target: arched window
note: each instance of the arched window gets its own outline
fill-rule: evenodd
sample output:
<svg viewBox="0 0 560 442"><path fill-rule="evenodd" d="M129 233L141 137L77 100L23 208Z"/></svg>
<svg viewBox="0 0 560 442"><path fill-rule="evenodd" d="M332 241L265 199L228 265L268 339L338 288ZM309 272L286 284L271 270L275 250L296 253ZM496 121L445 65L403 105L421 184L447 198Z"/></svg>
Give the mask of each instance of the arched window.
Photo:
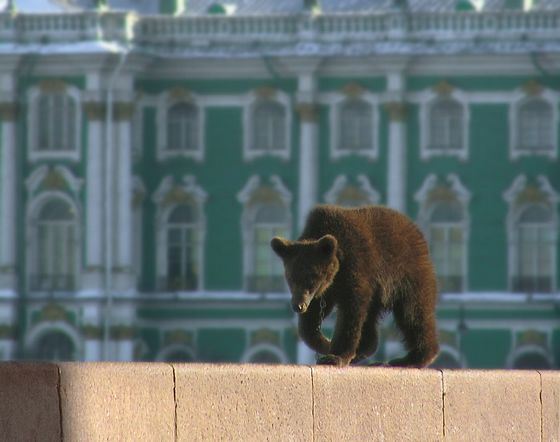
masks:
<svg viewBox="0 0 560 442"><path fill-rule="evenodd" d="M464 126L464 110L462 105L454 99L448 98L437 98L431 105L429 109L429 116L428 120L429 126L429 133L428 150L445 151L457 151L463 149L465 127Z"/></svg>
<svg viewBox="0 0 560 442"><path fill-rule="evenodd" d="M274 353L270 351L266 350L261 350L252 355L252 356L248 362L252 363L261 364L281 364L282 362L278 356Z"/></svg>
<svg viewBox="0 0 560 442"><path fill-rule="evenodd" d="M167 138L166 149L170 151L195 151L199 149L198 143L199 138L198 133L198 112L196 107L189 103L180 102L173 105L167 110Z"/></svg>
<svg viewBox="0 0 560 442"><path fill-rule="evenodd" d="M359 99L349 99L340 104L340 117L338 122L339 126L339 132L338 148L342 151L356 151L371 150L373 146L373 112L371 104Z"/></svg>
<svg viewBox="0 0 560 442"><path fill-rule="evenodd" d="M431 254L436 270L440 292L460 292L464 290L465 280L465 264L466 258L464 213L462 205L456 201L442 201L433 205L429 220L429 241Z"/></svg>
<svg viewBox="0 0 560 442"><path fill-rule="evenodd" d="M275 236L287 237L289 233L288 228L288 212L283 203L279 202L258 202L252 208L252 216L250 230L250 252L249 268L247 274L247 289L252 292L279 292L285 290L285 285L283 273L283 264L273 252L270 246L270 240Z"/></svg>
<svg viewBox="0 0 560 442"><path fill-rule="evenodd" d="M164 283L162 284L164 290L195 290L199 288L200 276L200 249L201 245L199 223L199 215L194 204L185 203L177 206L169 213L165 228L166 250L166 273Z"/></svg>
<svg viewBox="0 0 560 442"><path fill-rule="evenodd" d="M522 292L551 292L554 287L556 253L555 228L551 209L543 204L530 204L519 213L514 228L513 256L515 257L512 272L512 290Z"/></svg>
<svg viewBox="0 0 560 442"><path fill-rule="evenodd" d="M65 152L77 150L76 142L77 126L77 106L74 98L63 92L42 92L38 99L37 108L37 120L38 126L36 150L40 152Z"/></svg>
<svg viewBox="0 0 560 442"><path fill-rule="evenodd" d="M44 290L48 291L65 290L72 290L76 288L77 263L81 260L77 248L77 224L76 215L72 206L67 202L58 198L53 198L46 202L39 210L34 223L34 243L32 259L32 275L30 283L32 290Z"/></svg>
<svg viewBox="0 0 560 442"><path fill-rule="evenodd" d="M553 132L553 113L551 104L541 98L529 98L519 105L518 114L518 149L523 151L534 152L552 151L554 149Z"/></svg>
<svg viewBox="0 0 560 442"><path fill-rule="evenodd" d="M71 361L76 359L76 349L73 340L65 333L58 330L54 330L46 333L37 340L33 348L31 357L38 360L53 361Z"/></svg>
<svg viewBox="0 0 560 442"><path fill-rule="evenodd" d="M253 136L250 148L254 151L274 152L286 150L287 143L286 118L286 112L285 107L281 104L271 100L259 100L254 106L252 112L252 130Z"/></svg>

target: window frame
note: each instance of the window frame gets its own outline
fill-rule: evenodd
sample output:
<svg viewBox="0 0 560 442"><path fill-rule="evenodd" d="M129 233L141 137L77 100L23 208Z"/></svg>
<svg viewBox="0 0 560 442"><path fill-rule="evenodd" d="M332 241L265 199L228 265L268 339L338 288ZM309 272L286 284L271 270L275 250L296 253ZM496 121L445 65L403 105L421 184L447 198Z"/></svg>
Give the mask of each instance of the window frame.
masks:
<svg viewBox="0 0 560 442"><path fill-rule="evenodd" d="M76 293L80 288L80 276L82 268L81 248L81 224L80 220L79 209L71 198L62 192L44 192L30 204L27 218L28 222L28 238L27 275L26 279L28 290L33 293ZM73 219L74 243L69 245L73 248L75 259L71 262L72 266L72 272L68 276L74 277L72 287L60 289L52 288L43 289L36 286L32 279L38 276L39 266L38 259L40 259L39 229L40 221L39 216L42 209L50 202L56 200L63 201L73 211L75 215ZM68 246L63 249L69 250Z"/></svg>
<svg viewBox="0 0 560 442"><path fill-rule="evenodd" d="M190 93L184 96L174 97L172 92L164 92L157 98L157 161L163 161L174 158L186 158L201 162L205 159L205 135L204 133L206 114L201 98L198 95ZM196 119L195 124L197 128L196 141L196 149L168 149L169 133L169 123L168 119L170 110L175 106L182 104L192 106L196 112Z"/></svg>
<svg viewBox="0 0 560 442"><path fill-rule="evenodd" d="M557 159L558 155L558 126L559 122L558 101L557 94L545 89L541 92L537 94L529 94L518 91L514 96L510 105L509 118L510 131L509 132L510 137L509 146L511 160L515 160L524 157L538 156L545 157L552 159ZM551 112L550 131L549 137L552 143L549 149L529 149L520 145L521 141L520 133L521 125L520 119L523 107L532 101L540 100L548 105Z"/></svg>
<svg viewBox="0 0 560 442"><path fill-rule="evenodd" d="M290 99L287 94L279 90L274 90L265 94L257 91L253 91L244 98L243 111L243 159L246 161L251 161L258 158L267 157L274 157L286 160L290 159L292 147L292 124L293 118ZM255 140L255 107L260 104L267 101L279 105L283 109L285 117L284 126L284 139L285 141L283 149L267 150L254 148Z"/></svg>
<svg viewBox="0 0 560 442"><path fill-rule="evenodd" d="M30 89L28 96L30 111L28 115L29 139L29 161L35 162L47 159L65 160L77 162L80 161L82 146L81 140L82 130L82 119L81 92L76 87L63 84L61 87L51 90L41 85L36 86ZM73 148L68 150L48 150L40 149L39 143L40 135L40 123L43 119L40 107L41 99L50 94L60 94L67 99L73 101L75 114L73 140ZM68 124L64 125L68 129ZM67 138L72 135L66 135Z"/></svg>
<svg viewBox="0 0 560 442"><path fill-rule="evenodd" d="M330 104L330 153L331 159L337 159L355 156L360 157L364 157L370 160L377 160L379 156L380 116L378 96L366 91L361 91L359 95L355 96L350 96L342 93L337 95L335 99ZM370 127L371 145L369 148L355 150L347 149L342 149L340 145L341 141L341 123L343 107L347 104L353 102L360 102L370 106L371 116L371 129Z"/></svg>
<svg viewBox="0 0 560 442"><path fill-rule="evenodd" d="M422 160L428 160L435 157L455 157L462 161L466 161L469 155L470 129L470 109L467 94L457 89L452 89L444 93L439 93L433 90L425 91L421 94L420 101L420 111L419 115L420 121L420 156ZM432 111L434 106L439 102L449 100L458 104L462 110L462 129L461 146L457 149L444 148L444 149L432 147Z"/></svg>
<svg viewBox="0 0 560 442"><path fill-rule="evenodd" d="M191 293L204 290L205 282L205 264L206 228L206 218L204 207L207 196L206 192L196 184L196 178L191 175L184 175L181 184L177 183L172 176L165 177L161 182L152 199L157 208L156 223L156 237L157 241L156 252L156 290L162 292L187 292ZM197 229L198 243L195 252L199 270L197 285L194 290L170 290L160 283L167 279L168 263L167 259L168 247L168 220L175 208L186 203L192 204L198 220L192 226ZM173 193L180 191L186 200L180 201L173 201Z"/></svg>

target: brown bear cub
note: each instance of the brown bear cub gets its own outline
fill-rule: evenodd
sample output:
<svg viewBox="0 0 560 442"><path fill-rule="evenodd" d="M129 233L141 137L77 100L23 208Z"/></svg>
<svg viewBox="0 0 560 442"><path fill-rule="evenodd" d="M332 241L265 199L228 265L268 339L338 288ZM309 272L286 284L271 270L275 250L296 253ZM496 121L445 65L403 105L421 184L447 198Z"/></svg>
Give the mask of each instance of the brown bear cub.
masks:
<svg viewBox="0 0 560 442"><path fill-rule="evenodd" d="M427 244L421 232L411 220L399 212L385 207L369 206L353 209L322 205L310 211L303 233L297 241L291 241L278 237L272 238L271 247L283 260L286 278L292 295L292 308L299 316L299 334L303 341L316 352L325 355L318 360L319 364L343 366L365 359L376 351L378 344L377 322L384 313L392 310L395 321L402 333L408 354L402 358L389 361L392 366L426 367L435 359L438 351L435 311L437 296L436 279ZM332 342L325 338L320 329L323 319L330 314L337 305L337 319Z"/></svg>

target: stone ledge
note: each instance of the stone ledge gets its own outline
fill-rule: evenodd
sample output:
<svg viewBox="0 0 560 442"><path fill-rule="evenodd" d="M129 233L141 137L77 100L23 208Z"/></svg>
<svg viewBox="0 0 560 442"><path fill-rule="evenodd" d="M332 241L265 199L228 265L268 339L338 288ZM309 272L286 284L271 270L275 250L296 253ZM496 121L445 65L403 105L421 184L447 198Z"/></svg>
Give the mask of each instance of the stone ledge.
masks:
<svg viewBox="0 0 560 442"><path fill-rule="evenodd" d="M368 368L352 368L340 369L328 367L143 363L0 363L0 432L4 440L156 440L167 441L182 440L429 440L433 441L508 440L535 440L560 441L560 372L455 370Z"/></svg>

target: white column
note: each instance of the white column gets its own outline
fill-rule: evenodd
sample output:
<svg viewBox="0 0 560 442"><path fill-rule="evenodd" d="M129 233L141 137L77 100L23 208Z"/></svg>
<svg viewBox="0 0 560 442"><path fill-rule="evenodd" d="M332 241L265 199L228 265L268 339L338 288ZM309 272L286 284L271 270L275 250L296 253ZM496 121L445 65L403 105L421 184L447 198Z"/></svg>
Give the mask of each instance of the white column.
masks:
<svg viewBox="0 0 560 442"><path fill-rule="evenodd" d="M318 201L318 163L318 134L316 106L314 102L316 86L315 76L311 73L301 74L298 80L298 110L300 121L299 172L298 205L298 232L303 230L308 213ZM313 364L315 352L299 339L298 344L298 364Z"/></svg>
<svg viewBox="0 0 560 442"><path fill-rule="evenodd" d="M132 224L132 173L131 150L131 120L133 112L132 104L126 103L117 103L115 111L117 138L117 142L114 147L116 151L116 164L115 173L116 197L115 202L116 228L113 232L116 247L114 265L116 269L115 282L116 288L122 290L131 290L133 287L131 250L133 225Z"/></svg>
<svg viewBox="0 0 560 442"><path fill-rule="evenodd" d="M388 206L401 212L406 213L406 176L407 172L406 143L406 127L404 122L405 114L405 105L400 102L391 102L386 105L390 120L389 125L388 167L387 202Z"/></svg>
<svg viewBox="0 0 560 442"><path fill-rule="evenodd" d="M16 215L17 211L16 204L16 139L16 107L14 103L0 103L0 121L1 125L0 152L0 291L7 296L14 296L16 287L15 269L16 263Z"/></svg>
<svg viewBox="0 0 560 442"><path fill-rule="evenodd" d="M103 160L104 156L103 146L104 142L103 135L104 103L90 102L84 106L88 121L88 136L86 179L87 192L85 225L86 223L86 267L83 282L83 288L87 290L103 290L103 285L103 232L104 220L103 216L104 184Z"/></svg>
<svg viewBox="0 0 560 442"><path fill-rule="evenodd" d="M406 108L403 98L406 76L401 69L388 73L387 77L388 91L391 98L389 102L385 106L389 116L388 165L387 202L388 206L401 212L406 213L406 177L407 173L406 142L406 127L405 123L406 113Z"/></svg>

